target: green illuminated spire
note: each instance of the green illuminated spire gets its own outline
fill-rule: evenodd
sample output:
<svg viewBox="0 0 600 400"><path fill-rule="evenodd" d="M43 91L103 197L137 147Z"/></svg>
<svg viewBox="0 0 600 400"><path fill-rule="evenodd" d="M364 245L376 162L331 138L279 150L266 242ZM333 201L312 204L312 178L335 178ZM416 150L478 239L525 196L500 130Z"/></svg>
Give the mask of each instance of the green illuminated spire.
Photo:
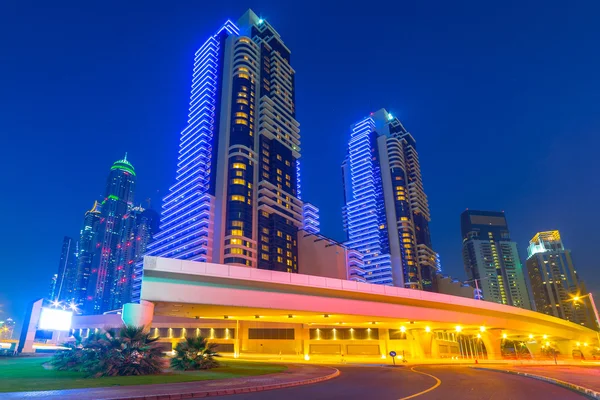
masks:
<svg viewBox="0 0 600 400"><path fill-rule="evenodd" d="M135 172L133 165L128 161L127 160L127 153L125 153L125 155L124 159L116 161L111 168L111 170L123 170L130 173L134 176L136 175Z"/></svg>

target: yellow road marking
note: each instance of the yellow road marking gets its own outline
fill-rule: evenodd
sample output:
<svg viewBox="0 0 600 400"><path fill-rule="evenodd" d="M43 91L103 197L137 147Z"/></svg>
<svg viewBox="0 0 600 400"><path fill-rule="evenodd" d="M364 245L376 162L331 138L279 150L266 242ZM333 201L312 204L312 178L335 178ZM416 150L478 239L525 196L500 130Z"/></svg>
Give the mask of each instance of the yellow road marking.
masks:
<svg viewBox="0 0 600 400"><path fill-rule="evenodd" d="M441 385L441 380L434 376L414 369L416 367L412 367L410 371L428 376L434 379L435 379L436 383L435 385L421 392L399 399L400 400L406 400L411 399L429 392L435 389Z"/></svg>

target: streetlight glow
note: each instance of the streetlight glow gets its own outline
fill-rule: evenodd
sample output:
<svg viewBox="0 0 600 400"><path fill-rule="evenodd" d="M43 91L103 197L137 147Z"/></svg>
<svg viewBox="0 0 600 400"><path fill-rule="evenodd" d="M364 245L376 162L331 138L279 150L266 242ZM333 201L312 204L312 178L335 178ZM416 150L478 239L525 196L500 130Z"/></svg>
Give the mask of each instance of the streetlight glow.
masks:
<svg viewBox="0 0 600 400"><path fill-rule="evenodd" d="M400 330L402 333L406 332L406 327L402 326L401 325Z"/></svg>
<svg viewBox="0 0 600 400"><path fill-rule="evenodd" d="M431 328L428 326L425 327L425 332L427 332L427 333L431 332Z"/></svg>
<svg viewBox="0 0 600 400"><path fill-rule="evenodd" d="M462 327L459 325L458 324L455 328L456 331L460 333L462 331Z"/></svg>
<svg viewBox="0 0 600 400"><path fill-rule="evenodd" d="M480 330L481 332L485 332L486 331L486 327L484 326L480 326Z"/></svg>

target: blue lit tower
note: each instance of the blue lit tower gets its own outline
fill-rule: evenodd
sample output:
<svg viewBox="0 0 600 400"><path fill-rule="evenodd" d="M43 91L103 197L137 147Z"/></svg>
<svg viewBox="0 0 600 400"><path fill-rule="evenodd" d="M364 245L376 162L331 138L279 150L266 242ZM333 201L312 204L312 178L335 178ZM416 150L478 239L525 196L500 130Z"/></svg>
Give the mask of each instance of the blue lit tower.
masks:
<svg viewBox="0 0 600 400"><path fill-rule="evenodd" d="M73 238L65 236L63 239L58 269L56 284L54 292L54 297L50 300L70 303L77 303L79 295L78 290L78 252L77 243Z"/></svg>
<svg viewBox="0 0 600 400"><path fill-rule="evenodd" d="M104 199L102 203L97 235L88 283L87 295L84 306L84 311L89 314L98 314L111 310L111 290L113 286L113 281L116 277L117 259L117 252L121 239L125 217L132 206L136 179L134 168L124 155L125 159L117 161L112 165L107 181Z"/></svg>
<svg viewBox="0 0 600 400"><path fill-rule="evenodd" d="M291 272L297 271L297 230L303 226L302 204L299 194L299 172L300 144L299 125L295 118L294 73L290 63L290 52L273 26L249 10L235 23L228 21L200 47L195 56L187 127L181 132L176 181L163 201L160 232L150 247L149 255L228 264ZM135 292L139 295L142 268L140 263L137 267Z"/></svg>
<svg viewBox="0 0 600 400"><path fill-rule="evenodd" d="M77 297L74 303L80 304L86 300L87 296L87 292L92 265L93 256L94 256L98 230L100 219L100 204L95 200L93 207L85 213L84 220L79 239L79 252L77 274Z"/></svg>
<svg viewBox="0 0 600 400"><path fill-rule="evenodd" d="M381 109L353 125L346 158L342 166L344 184L345 204L343 209L344 225L348 238L346 245L361 252L363 256L365 276L368 282L431 291L435 291L436 253L432 250L429 229L430 216L427 198L424 192L415 140L403 126L400 121L385 110Z"/></svg>

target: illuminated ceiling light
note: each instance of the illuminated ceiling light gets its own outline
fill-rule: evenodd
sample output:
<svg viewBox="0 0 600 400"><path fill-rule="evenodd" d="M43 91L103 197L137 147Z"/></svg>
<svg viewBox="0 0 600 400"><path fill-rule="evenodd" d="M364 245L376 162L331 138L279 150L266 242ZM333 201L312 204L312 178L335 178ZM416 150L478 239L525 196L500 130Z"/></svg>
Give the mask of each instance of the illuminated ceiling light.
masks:
<svg viewBox="0 0 600 400"><path fill-rule="evenodd" d="M506 339L507 338L507 334L505 333L502 335L503 339Z"/></svg>
<svg viewBox="0 0 600 400"><path fill-rule="evenodd" d="M581 345L580 342L577 342L576 345L578 347Z"/></svg>
<svg viewBox="0 0 600 400"><path fill-rule="evenodd" d="M550 342L546 342L546 344L545 342L546 346L550 346Z"/></svg>
<svg viewBox="0 0 600 400"><path fill-rule="evenodd" d="M431 332L431 328L428 326L425 327L425 332L427 332L427 333Z"/></svg>
<svg viewBox="0 0 600 400"><path fill-rule="evenodd" d="M458 325L455 327L456 332L460 332L462 331L462 327Z"/></svg>
<svg viewBox="0 0 600 400"><path fill-rule="evenodd" d="M478 333L477 336L477 338L481 339L480 338L482 337L480 333Z"/></svg>
<svg viewBox="0 0 600 400"><path fill-rule="evenodd" d="M481 332L485 332L486 331L486 327L484 326L480 326L480 330Z"/></svg>
<svg viewBox="0 0 600 400"><path fill-rule="evenodd" d="M547 339L548 336L547 335L543 335L543 339Z"/></svg>
<svg viewBox="0 0 600 400"><path fill-rule="evenodd" d="M533 334L529 334L529 339L533 339L534 337L534 335Z"/></svg>
<svg viewBox="0 0 600 400"><path fill-rule="evenodd" d="M406 327L402 326L400 327L400 331L404 333L405 331L406 333Z"/></svg>
<svg viewBox="0 0 600 400"><path fill-rule="evenodd" d="M588 345L588 343L584 343L584 346L587 347Z"/></svg>

